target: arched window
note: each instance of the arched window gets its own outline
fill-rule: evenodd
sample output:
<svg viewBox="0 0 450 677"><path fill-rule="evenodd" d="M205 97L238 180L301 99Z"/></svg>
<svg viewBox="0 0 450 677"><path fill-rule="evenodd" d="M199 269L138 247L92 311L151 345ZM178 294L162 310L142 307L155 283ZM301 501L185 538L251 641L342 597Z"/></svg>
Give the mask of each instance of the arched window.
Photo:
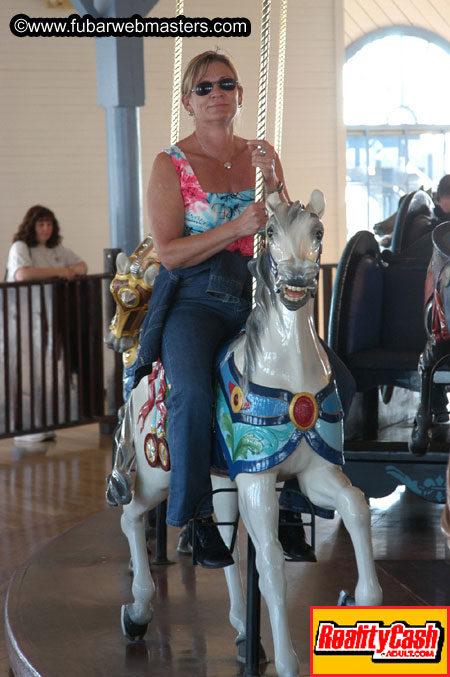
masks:
<svg viewBox="0 0 450 677"><path fill-rule="evenodd" d="M368 229L397 210L399 197L422 186L426 189L435 188L442 175L450 172L450 89L447 78L450 71L450 44L429 31L400 27L376 31L365 36L347 49L344 71L344 118L347 129L347 168L346 193L348 238L360 229Z"/></svg>

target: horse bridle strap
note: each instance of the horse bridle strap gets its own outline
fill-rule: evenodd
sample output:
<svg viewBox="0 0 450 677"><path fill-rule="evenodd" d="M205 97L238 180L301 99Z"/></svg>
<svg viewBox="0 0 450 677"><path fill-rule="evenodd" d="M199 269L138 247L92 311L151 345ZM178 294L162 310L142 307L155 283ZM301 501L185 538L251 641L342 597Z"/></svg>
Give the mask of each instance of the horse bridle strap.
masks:
<svg viewBox="0 0 450 677"><path fill-rule="evenodd" d="M278 276L278 266L270 252L270 247L267 247L267 248L266 252L269 264L270 270L274 276L274 280L276 280ZM280 290L277 286L275 289L275 293L280 293Z"/></svg>

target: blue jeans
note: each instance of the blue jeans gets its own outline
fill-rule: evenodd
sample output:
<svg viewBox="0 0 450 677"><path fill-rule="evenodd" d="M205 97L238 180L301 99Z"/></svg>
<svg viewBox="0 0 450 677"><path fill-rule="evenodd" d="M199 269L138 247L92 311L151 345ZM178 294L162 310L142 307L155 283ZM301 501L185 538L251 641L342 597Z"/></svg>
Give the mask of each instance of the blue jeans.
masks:
<svg viewBox="0 0 450 677"><path fill-rule="evenodd" d="M162 338L162 361L171 389L167 402L168 415L167 432L171 461L171 475L167 519L168 525L180 527L193 517L200 500L211 490L210 469L212 442L212 410L214 399L214 368L216 351L221 344L235 335L242 327L250 311L250 300L240 299L223 300L206 292L209 276L207 271L184 279L178 290L165 322ZM210 495L202 505L198 514L203 517L212 514L212 501Z"/></svg>
<svg viewBox="0 0 450 677"><path fill-rule="evenodd" d="M234 336L243 326L251 309L251 300L208 294L209 270L184 277L173 300L164 324L161 347L161 357L171 389L166 402L168 411L167 432L171 462L171 475L167 519L169 525L177 527L184 525L193 517L201 500L211 491L210 468L212 445L212 414L214 399L214 370L216 353L221 344ZM346 367L328 347L324 344L335 372L339 392L345 412L349 408L354 390L354 382ZM279 501L283 508L299 512L304 511L304 503L300 502L295 492L282 490ZM212 499L208 495L197 514L204 517L213 513ZM298 489L297 479L286 482L286 489Z"/></svg>

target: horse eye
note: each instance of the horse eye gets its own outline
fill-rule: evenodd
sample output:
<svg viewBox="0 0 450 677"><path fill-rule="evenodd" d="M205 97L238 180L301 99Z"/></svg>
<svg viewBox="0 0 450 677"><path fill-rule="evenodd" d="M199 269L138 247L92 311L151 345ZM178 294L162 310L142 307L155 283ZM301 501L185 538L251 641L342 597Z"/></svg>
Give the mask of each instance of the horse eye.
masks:
<svg viewBox="0 0 450 677"><path fill-rule="evenodd" d="M273 235L273 227L271 226L270 225L267 229L267 235L269 239L272 239Z"/></svg>
<svg viewBox="0 0 450 677"><path fill-rule="evenodd" d="M323 229L322 231L321 229L316 231L316 238L319 242L322 241L324 233L323 234Z"/></svg>

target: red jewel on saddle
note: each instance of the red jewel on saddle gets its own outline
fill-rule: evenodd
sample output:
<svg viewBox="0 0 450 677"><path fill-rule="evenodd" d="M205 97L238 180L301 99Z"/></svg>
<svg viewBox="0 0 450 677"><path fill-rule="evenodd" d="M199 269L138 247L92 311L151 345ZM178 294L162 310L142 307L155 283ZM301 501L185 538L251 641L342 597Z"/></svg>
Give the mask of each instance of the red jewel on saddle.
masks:
<svg viewBox="0 0 450 677"><path fill-rule="evenodd" d="M235 386L231 381L228 383L228 387L230 395L230 402L233 413L238 413L239 411L247 409L250 407L250 403L247 398L243 403L243 394L242 390L239 386Z"/></svg>
<svg viewBox="0 0 450 677"><path fill-rule="evenodd" d="M315 397L309 393L303 392L295 395L291 401L289 408L289 413L291 421L298 429L305 430L311 429L316 423L319 413L317 402Z"/></svg>

